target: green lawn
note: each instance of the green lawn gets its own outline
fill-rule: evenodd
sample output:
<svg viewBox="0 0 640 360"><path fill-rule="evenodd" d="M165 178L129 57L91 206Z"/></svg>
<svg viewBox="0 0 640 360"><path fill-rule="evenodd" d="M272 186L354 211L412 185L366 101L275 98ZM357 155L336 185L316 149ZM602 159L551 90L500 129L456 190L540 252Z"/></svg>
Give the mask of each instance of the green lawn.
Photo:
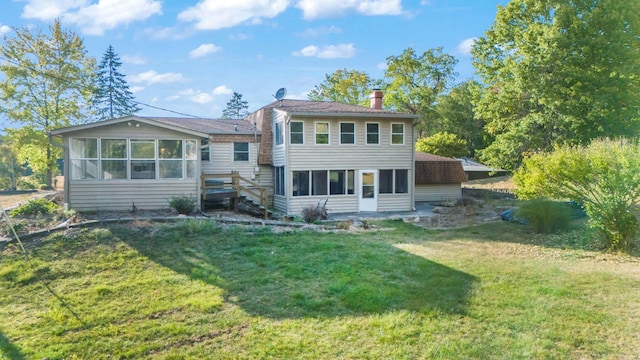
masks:
<svg viewBox="0 0 640 360"><path fill-rule="evenodd" d="M496 223L450 231L429 231L398 221L381 223L381 230L356 233L341 233L305 231L273 232L267 228L227 228L210 221L188 221L175 224L140 223L56 233L41 241L27 243L33 260L28 264L16 244L0 249L0 359L117 359L121 358L200 359L272 358L277 359L531 359L535 358L610 359L638 359L640 344L640 264L638 257L613 255L587 250L592 246L585 231L579 229L562 236L529 235L521 225Z"/></svg>

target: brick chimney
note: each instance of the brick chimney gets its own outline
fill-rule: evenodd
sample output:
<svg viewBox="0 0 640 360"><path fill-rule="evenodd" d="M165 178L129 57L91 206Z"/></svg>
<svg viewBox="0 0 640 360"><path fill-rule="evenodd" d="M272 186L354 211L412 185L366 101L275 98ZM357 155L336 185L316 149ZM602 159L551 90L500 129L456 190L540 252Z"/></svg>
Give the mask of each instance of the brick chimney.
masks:
<svg viewBox="0 0 640 360"><path fill-rule="evenodd" d="M380 89L373 89L373 91L370 96L370 108L375 109L382 109L382 105L383 93Z"/></svg>

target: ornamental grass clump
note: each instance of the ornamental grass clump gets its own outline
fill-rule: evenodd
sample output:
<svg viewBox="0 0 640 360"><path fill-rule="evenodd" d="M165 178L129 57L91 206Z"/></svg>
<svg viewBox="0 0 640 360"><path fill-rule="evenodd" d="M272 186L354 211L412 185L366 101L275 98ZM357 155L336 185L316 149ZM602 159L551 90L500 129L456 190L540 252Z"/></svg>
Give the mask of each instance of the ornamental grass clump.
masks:
<svg viewBox="0 0 640 360"><path fill-rule="evenodd" d="M548 234L561 232L568 229L571 219L571 208L565 204L560 202L543 199L532 199L521 204L515 212L516 217L523 219L530 225L534 232Z"/></svg>

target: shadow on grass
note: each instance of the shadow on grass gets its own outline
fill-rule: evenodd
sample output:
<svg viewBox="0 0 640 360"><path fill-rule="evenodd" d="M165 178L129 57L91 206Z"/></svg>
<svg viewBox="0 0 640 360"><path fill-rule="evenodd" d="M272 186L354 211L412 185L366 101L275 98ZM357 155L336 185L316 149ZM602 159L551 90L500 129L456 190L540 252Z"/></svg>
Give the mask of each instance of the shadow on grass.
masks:
<svg viewBox="0 0 640 360"><path fill-rule="evenodd" d="M185 223L166 228L151 236L120 234L120 238L152 260L175 271L224 289L227 301L235 303L248 313L273 318L326 317L383 313L388 311L405 310L432 313L464 313L468 297L475 281L473 276L397 249L387 242L373 239L367 235L320 233L310 231L275 234L266 229L255 231L237 229L225 230L209 225L197 225Z"/></svg>
<svg viewBox="0 0 640 360"><path fill-rule="evenodd" d="M0 332L0 358L7 359L18 360L22 360L26 358L22 353L18 347L11 343L11 341L3 334L5 333Z"/></svg>

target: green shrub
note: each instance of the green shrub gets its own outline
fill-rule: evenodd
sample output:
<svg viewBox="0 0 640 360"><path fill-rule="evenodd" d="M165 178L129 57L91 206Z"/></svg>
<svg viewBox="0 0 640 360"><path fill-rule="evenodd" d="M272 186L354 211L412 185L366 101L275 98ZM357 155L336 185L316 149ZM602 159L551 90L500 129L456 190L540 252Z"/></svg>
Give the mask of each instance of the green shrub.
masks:
<svg viewBox="0 0 640 360"><path fill-rule="evenodd" d="M59 206L49 200L45 198L40 198L38 199L31 200L24 204L14 209L10 212L10 216L27 215L33 215L53 213L57 210Z"/></svg>
<svg viewBox="0 0 640 360"><path fill-rule="evenodd" d="M191 213L195 210L196 204L196 199L192 196L182 195L184 196L176 196L172 197L169 201L169 206L174 209L180 214L187 214Z"/></svg>
<svg viewBox="0 0 640 360"><path fill-rule="evenodd" d="M572 211L570 207L563 203L544 199L534 199L522 203L515 212L516 217L523 219L531 226L536 233L555 233L567 230L569 226Z"/></svg>

